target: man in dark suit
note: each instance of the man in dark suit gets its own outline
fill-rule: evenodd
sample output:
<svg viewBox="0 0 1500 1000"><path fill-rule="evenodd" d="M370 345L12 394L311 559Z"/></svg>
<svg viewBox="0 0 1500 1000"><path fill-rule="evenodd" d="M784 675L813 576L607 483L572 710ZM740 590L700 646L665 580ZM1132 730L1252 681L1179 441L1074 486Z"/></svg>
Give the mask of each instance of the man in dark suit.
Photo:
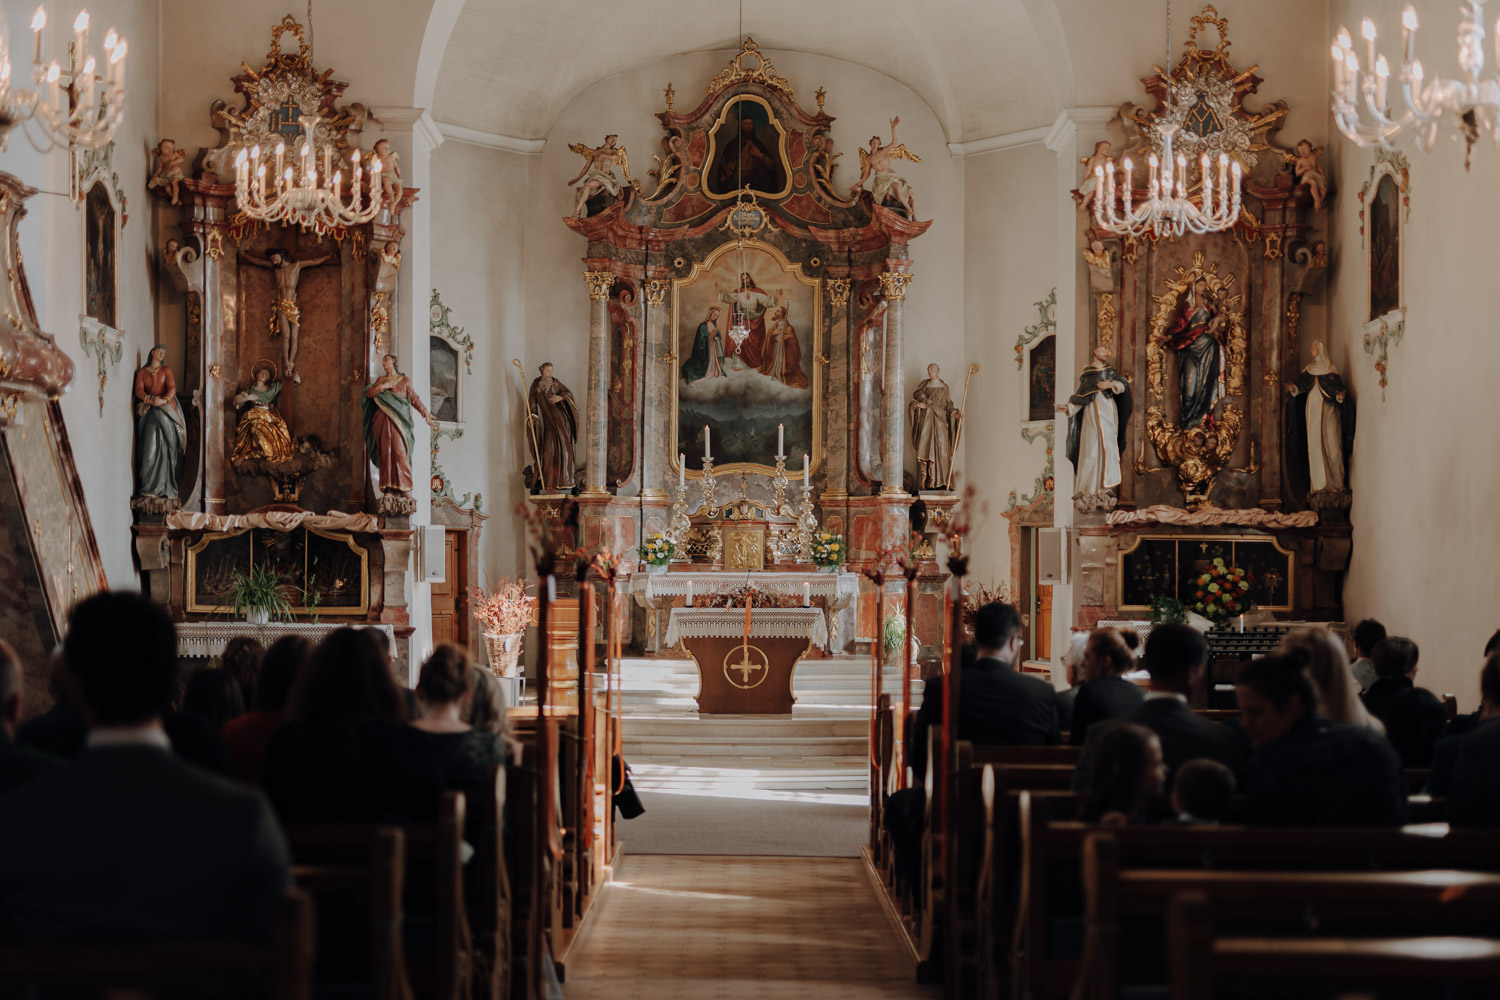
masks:
<svg viewBox="0 0 1500 1000"><path fill-rule="evenodd" d="M1254 748L1243 785L1247 820L1252 824L1286 826L1397 826L1405 821L1407 809L1406 777L1395 749L1384 738L1363 727L1335 723L1317 714L1317 697L1299 656L1267 656L1242 665L1235 688L1244 730Z"/></svg>
<svg viewBox="0 0 1500 1000"><path fill-rule="evenodd" d="M1489 655L1481 673L1482 704L1479 724L1464 735L1437 743L1429 787L1434 795L1446 794L1449 802L1449 821L1453 826L1478 827L1500 827L1500 761L1500 650Z"/></svg>
<svg viewBox="0 0 1500 1000"><path fill-rule="evenodd" d="M1458 756L1465 744L1467 737L1485 728L1487 723L1500 718L1500 642L1493 642L1493 648L1487 645L1485 662L1480 675L1481 701L1479 710L1469 717L1470 724L1457 733L1438 741L1434 748L1432 765L1425 793L1438 798L1448 798Z"/></svg>
<svg viewBox="0 0 1500 1000"><path fill-rule="evenodd" d="M1203 718L1190 709L1188 699L1201 685L1208 658L1208 646L1203 634L1184 624L1156 625L1145 644L1145 665L1151 676L1149 689L1140 708L1113 721L1136 723L1158 734L1168 769L1168 788L1182 764L1199 757L1223 763L1238 778L1244 771L1244 753L1240 734L1229 727ZM1092 727L1075 776L1075 787L1080 787L1091 761L1098 735L1112 723Z"/></svg>
<svg viewBox="0 0 1500 1000"><path fill-rule="evenodd" d="M15 732L20 718L23 695L23 673L16 651L7 643L0 639L0 794L6 793L64 766L64 762L57 758L16 745Z"/></svg>
<svg viewBox="0 0 1500 1000"><path fill-rule="evenodd" d="M288 850L268 804L259 793L211 774L174 756L162 724L176 684L176 637L172 623L161 609L138 594L104 592L87 599L72 610L64 652L70 674L77 681L89 730L87 745L71 766L0 799L0 935L28 941L264 937L270 930L276 901L290 883Z"/></svg>
<svg viewBox="0 0 1500 1000"><path fill-rule="evenodd" d="M976 659L959 674L956 739L978 744L1037 746L1060 744L1060 733L1052 685L1017 671L1023 639L1020 615L1013 606L997 602L982 606L975 615ZM927 680L911 736L913 786L892 794L887 805L887 827L892 838L897 874L910 882L918 873L922 823L925 807L924 779L930 730L941 725L944 685L941 676Z"/></svg>

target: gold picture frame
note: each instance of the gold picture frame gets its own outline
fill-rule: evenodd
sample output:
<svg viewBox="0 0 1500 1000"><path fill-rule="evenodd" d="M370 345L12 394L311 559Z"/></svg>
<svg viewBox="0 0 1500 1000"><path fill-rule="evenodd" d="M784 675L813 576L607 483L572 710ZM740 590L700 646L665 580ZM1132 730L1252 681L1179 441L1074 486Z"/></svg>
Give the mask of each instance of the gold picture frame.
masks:
<svg viewBox="0 0 1500 1000"><path fill-rule="evenodd" d="M233 614L233 606L207 603L198 597L197 558L212 542L228 538L243 538L249 551L250 566L255 565L254 529L241 532L206 532L198 543L187 548L186 563L187 612L194 614ZM323 606L309 607L304 604L293 605L290 611L295 615L353 616L366 614L369 609L369 552L357 544L351 534L340 532L326 532L303 525L303 529L310 534L332 541L344 543L359 559L360 597L357 606ZM306 583L308 570L308 547L303 548L303 579Z"/></svg>
<svg viewBox="0 0 1500 1000"><path fill-rule="evenodd" d="M1130 547L1117 550L1115 562L1115 599L1123 603L1125 557L1135 552L1144 543L1150 541L1168 541L1177 544L1185 543L1194 544L1215 542L1264 544L1268 543L1281 555L1287 557L1287 603L1283 605L1256 605L1259 610L1277 612L1289 612L1294 609L1296 580L1296 551L1283 547L1274 535L1224 534L1202 535L1142 534L1136 536ZM1134 611L1151 611L1149 604L1129 604L1119 603L1115 606L1119 612Z"/></svg>

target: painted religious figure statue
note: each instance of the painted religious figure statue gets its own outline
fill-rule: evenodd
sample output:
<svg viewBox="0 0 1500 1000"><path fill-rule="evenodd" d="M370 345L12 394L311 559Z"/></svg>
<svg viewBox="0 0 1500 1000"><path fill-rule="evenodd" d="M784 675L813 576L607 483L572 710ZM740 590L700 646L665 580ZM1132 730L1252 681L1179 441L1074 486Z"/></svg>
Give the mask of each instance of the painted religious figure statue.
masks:
<svg viewBox="0 0 1500 1000"><path fill-rule="evenodd" d="M749 271L741 274L740 288L728 290L716 282L714 286L720 301L729 304L733 314L737 314L749 331L748 337L734 351L746 365L759 370L765 362L768 344L766 321L769 313L781 304L778 294L768 293L759 287Z"/></svg>
<svg viewBox="0 0 1500 1000"><path fill-rule="evenodd" d="M802 354L795 330L787 317L787 306L778 304L771 312L766 332L766 343L764 360L757 370L761 374L774 379L792 388L803 389L810 385L808 376L803 372L801 362Z"/></svg>
<svg viewBox="0 0 1500 1000"><path fill-rule="evenodd" d="M148 182L148 190L160 189L173 205L181 205L180 196L181 183L185 176L184 165L187 155L184 151L177 149L172 139L162 139L151 154L155 162L151 176Z"/></svg>
<svg viewBox="0 0 1500 1000"><path fill-rule="evenodd" d="M378 468L381 493L407 495L412 489L411 456L414 445L413 409L433 428L436 423L412 387L409 377L398 370L396 356L388 354L381 358L385 374L368 386L365 392L363 425L368 457Z"/></svg>
<svg viewBox="0 0 1500 1000"><path fill-rule="evenodd" d="M859 180L850 190L851 197L857 197L867 180L873 175L872 199L875 205L890 205L904 210L907 218L915 220L914 195L909 183L894 172L890 160L899 159L920 163L921 159L904 145L896 143L896 127L900 120L898 115L890 120L891 132L891 144L883 145L878 135L872 136L869 142L869 150L860 149L861 173Z"/></svg>
<svg viewBox="0 0 1500 1000"><path fill-rule="evenodd" d="M688 384L728 376L724 369L724 335L719 325L720 307L714 305L696 331L692 353L681 369L681 377Z"/></svg>
<svg viewBox="0 0 1500 1000"><path fill-rule="evenodd" d="M539 369L539 376L532 382L529 392L529 404L537 436L536 446L540 452L541 474L544 489L548 491L567 491L573 489L576 471L574 458L578 423L578 409L571 391L559 380L553 377L553 364L544 362Z"/></svg>
<svg viewBox="0 0 1500 1000"><path fill-rule="evenodd" d="M172 371L165 363L165 346L154 345L148 357L148 363L136 372L134 383L136 446L136 497L163 497L175 499L178 493L186 441L186 422L177 401L175 379Z"/></svg>
<svg viewBox="0 0 1500 1000"><path fill-rule="evenodd" d="M270 334L274 337L279 335L283 341L283 371L296 384L301 384L301 377L295 367L299 346L301 312L296 301L301 272L306 268L321 265L330 259L331 254L305 261L295 261L286 250L278 247L268 251L264 260L245 253L239 255L247 264L272 270L275 286L275 297L272 307Z"/></svg>
<svg viewBox="0 0 1500 1000"><path fill-rule="evenodd" d="M1224 324L1205 280L1200 278L1191 286L1166 332L1166 343L1177 355L1181 405L1179 421L1182 430L1191 429L1210 417L1217 402L1225 393L1221 339Z"/></svg>
<svg viewBox="0 0 1500 1000"><path fill-rule="evenodd" d="M581 143L570 144L569 150L585 158L585 164L576 177L568 182L568 186L579 185L576 191L573 217L578 218L587 218L587 204L590 198L605 192L612 198L618 198L623 188L621 181L613 175L613 167L618 165L623 173L626 184L630 183L627 150L622 146L617 146L617 135L606 135L602 145L596 149Z"/></svg>
<svg viewBox="0 0 1500 1000"><path fill-rule="evenodd" d="M231 460L236 463L260 460L276 463L291 459L293 451L289 430L275 403L281 392L281 382L277 379L274 363L267 359L256 363L252 382L233 397L233 403L240 412Z"/></svg>
<svg viewBox="0 0 1500 1000"><path fill-rule="evenodd" d="M950 387L939 377L940 369L937 364L928 364L927 378L917 386L907 407L912 439L918 466L918 489L948 489L952 479L953 444L957 435L961 414L952 399Z"/></svg>
<svg viewBox="0 0 1500 1000"><path fill-rule="evenodd" d="M1328 357L1323 342L1315 341L1311 348L1313 358L1296 379L1284 384L1290 396L1287 408L1287 456L1293 477L1304 479L1310 493L1339 492L1347 489L1346 470L1354 433L1355 408L1346 385Z"/></svg>
<svg viewBox="0 0 1500 1000"><path fill-rule="evenodd" d="M1091 359L1080 375L1078 387L1066 405L1069 419L1066 453L1075 470L1074 499L1086 501L1084 507L1113 506L1103 502L1121 482L1121 455L1125 451L1126 432L1133 405L1130 385L1110 363L1108 350L1101 346L1095 348Z"/></svg>
<svg viewBox="0 0 1500 1000"><path fill-rule="evenodd" d="M1093 154L1082 160L1083 176L1079 187L1072 193L1079 210L1087 214L1098 195L1098 176L1095 169L1107 169L1111 161L1112 143L1106 139L1095 143Z"/></svg>

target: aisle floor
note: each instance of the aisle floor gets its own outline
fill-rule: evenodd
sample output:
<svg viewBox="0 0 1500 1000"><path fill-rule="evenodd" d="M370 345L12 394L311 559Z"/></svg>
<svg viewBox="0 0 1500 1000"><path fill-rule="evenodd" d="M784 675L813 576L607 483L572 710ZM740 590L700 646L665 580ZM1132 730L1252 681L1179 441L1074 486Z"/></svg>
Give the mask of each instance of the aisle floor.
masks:
<svg viewBox="0 0 1500 1000"><path fill-rule="evenodd" d="M859 860L831 858L627 856L570 956L564 993L568 1000L779 1000L784 997L817 1000L888 1000L940 997L940 988L916 985Z"/></svg>

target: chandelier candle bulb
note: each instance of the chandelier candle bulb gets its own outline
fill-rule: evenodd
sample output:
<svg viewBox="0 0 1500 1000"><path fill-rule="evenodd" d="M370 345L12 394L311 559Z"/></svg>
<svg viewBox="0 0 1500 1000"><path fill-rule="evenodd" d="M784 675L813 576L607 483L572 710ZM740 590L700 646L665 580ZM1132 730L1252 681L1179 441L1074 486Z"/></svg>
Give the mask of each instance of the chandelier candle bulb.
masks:
<svg viewBox="0 0 1500 1000"><path fill-rule="evenodd" d="M1387 91L1390 72L1388 63L1384 55L1380 55L1377 59L1375 66L1377 81L1376 109L1382 119L1387 108Z"/></svg>
<svg viewBox="0 0 1500 1000"><path fill-rule="evenodd" d="M36 11L31 22L31 27L34 37L34 54L33 65L41 66L41 57L43 45L43 34L47 21L46 13L43 6L39 6Z"/></svg>
<svg viewBox="0 0 1500 1000"><path fill-rule="evenodd" d="M1366 65L1374 66L1376 59L1376 44L1377 34L1375 26L1372 20L1365 17L1362 22L1361 34L1366 44Z"/></svg>

